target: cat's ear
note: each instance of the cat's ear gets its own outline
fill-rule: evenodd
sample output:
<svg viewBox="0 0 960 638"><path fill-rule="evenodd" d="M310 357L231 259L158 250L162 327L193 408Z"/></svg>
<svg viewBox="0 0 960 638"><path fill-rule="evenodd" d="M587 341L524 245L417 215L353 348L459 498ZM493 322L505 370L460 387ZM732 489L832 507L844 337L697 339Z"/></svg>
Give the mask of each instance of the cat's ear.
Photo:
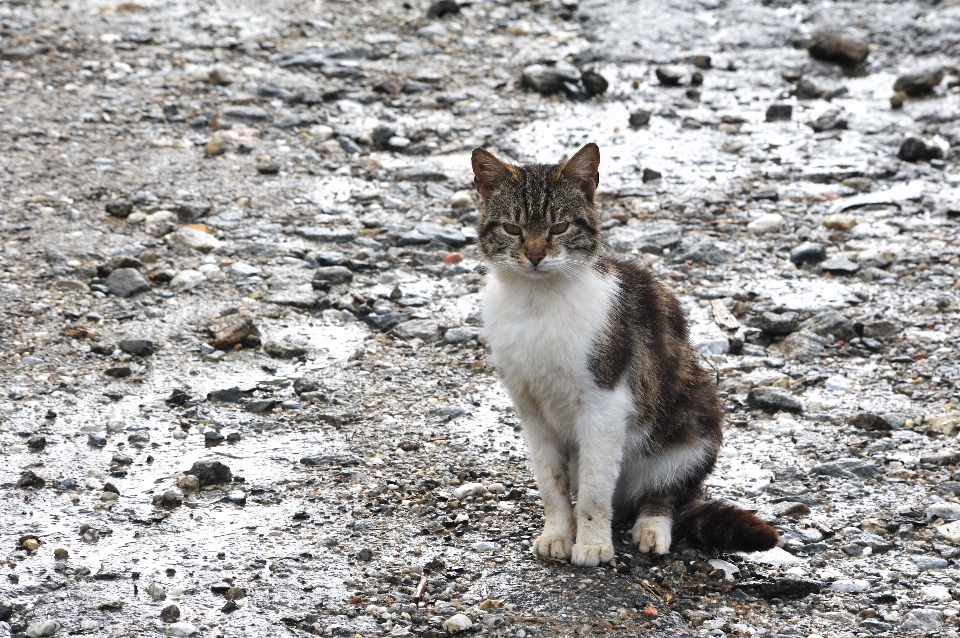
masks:
<svg viewBox="0 0 960 638"><path fill-rule="evenodd" d="M592 200L599 182L599 175L598 171L600 160L599 147L594 143L588 143L571 158L559 166L558 176L581 189L590 201Z"/></svg>
<svg viewBox="0 0 960 638"><path fill-rule="evenodd" d="M486 199L500 188L504 182L517 179L517 172L514 167L501 161L483 148L474 148L472 155L472 165L475 176L475 183L481 198Z"/></svg>

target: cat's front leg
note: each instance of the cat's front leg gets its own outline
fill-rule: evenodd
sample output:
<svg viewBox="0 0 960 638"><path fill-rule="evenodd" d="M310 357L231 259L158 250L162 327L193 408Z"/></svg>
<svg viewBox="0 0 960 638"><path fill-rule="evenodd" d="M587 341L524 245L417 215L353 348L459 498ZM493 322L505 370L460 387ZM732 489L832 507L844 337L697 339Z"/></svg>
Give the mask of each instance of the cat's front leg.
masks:
<svg viewBox="0 0 960 638"><path fill-rule="evenodd" d="M575 536L575 530L573 510L570 498L570 488L568 472L568 460L560 444L533 410L521 411L523 423L523 433L529 452L532 468L543 504L545 521L543 531L533 542L533 551L536 556L564 560L570 559Z"/></svg>
<svg viewBox="0 0 960 638"><path fill-rule="evenodd" d="M612 501L621 462L624 433L624 417L612 404L611 409L591 412L592 422L581 424L578 430L581 434L579 445L578 491L576 511L576 542L572 550L571 562L575 565L591 567L614 559L614 550L612 539Z"/></svg>

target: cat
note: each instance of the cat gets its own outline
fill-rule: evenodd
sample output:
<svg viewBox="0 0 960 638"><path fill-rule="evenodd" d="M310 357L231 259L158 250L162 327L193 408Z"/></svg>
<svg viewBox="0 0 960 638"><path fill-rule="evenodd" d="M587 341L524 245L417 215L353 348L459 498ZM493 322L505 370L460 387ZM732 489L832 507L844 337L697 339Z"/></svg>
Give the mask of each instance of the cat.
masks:
<svg viewBox="0 0 960 638"><path fill-rule="evenodd" d="M544 510L544 529L532 544L536 556L567 560L578 566L594 566L613 559L612 525L616 520L632 523L632 538L642 553L668 554L675 532L705 546L724 551L761 551L777 546L778 531L752 513L717 500L701 500L702 483L713 467L722 442L723 409L710 376L704 371L689 340L687 319L678 299L637 262L617 259L603 253L595 198L599 179L599 147L591 142L561 164L512 166L479 147L472 152L472 164L481 204L477 225L478 247L488 274L482 297L482 317L495 368L518 413Z"/></svg>

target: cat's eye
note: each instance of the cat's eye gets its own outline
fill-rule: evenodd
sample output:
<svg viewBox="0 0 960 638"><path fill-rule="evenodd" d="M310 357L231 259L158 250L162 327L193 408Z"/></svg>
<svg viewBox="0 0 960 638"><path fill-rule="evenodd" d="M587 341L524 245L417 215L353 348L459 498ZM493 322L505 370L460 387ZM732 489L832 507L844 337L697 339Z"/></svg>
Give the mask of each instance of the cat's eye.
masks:
<svg viewBox="0 0 960 638"><path fill-rule="evenodd" d="M569 222L563 221L565 222L560 222L551 226L550 231L551 235L559 235L566 232L569 227Z"/></svg>
<svg viewBox="0 0 960 638"><path fill-rule="evenodd" d="M522 232L521 228L517 225L508 223L504 223L503 227L506 232L511 235L515 235L519 236Z"/></svg>

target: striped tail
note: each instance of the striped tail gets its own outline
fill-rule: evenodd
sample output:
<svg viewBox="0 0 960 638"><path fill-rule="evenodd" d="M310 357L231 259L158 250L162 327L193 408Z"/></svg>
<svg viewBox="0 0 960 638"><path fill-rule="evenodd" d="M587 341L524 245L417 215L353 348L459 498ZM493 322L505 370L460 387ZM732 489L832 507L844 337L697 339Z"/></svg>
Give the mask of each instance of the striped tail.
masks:
<svg viewBox="0 0 960 638"><path fill-rule="evenodd" d="M776 529L751 512L723 502L714 500L708 501L699 500L692 503L682 509L678 514L676 524L678 535L709 548L727 552L753 552L769 550L775 547L779 541L779 535Z"/></svg>

